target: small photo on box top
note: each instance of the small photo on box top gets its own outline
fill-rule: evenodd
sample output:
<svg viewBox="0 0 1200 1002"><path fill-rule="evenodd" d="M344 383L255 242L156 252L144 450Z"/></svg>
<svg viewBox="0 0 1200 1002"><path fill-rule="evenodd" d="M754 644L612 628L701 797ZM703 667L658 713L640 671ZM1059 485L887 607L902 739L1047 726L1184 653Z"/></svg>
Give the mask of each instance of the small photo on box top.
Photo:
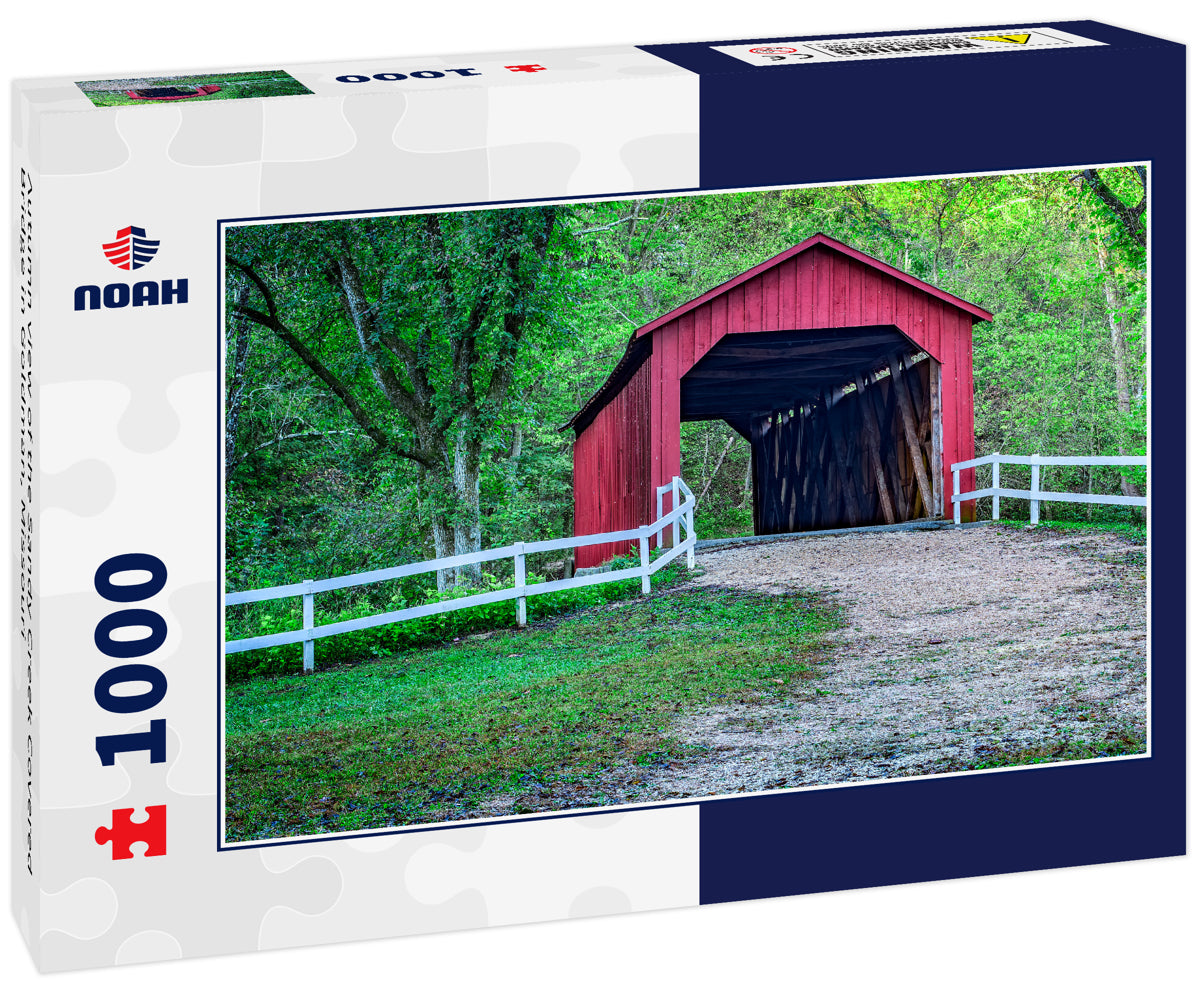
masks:
<svg viewBox="0 0 1200 1002"><path fill-rule="evenodd" d="M235 222L225 227L225 841L233 843L1146 755L1146 166L1122 166L431 213Z"/></svg>
<svg viewBox="0 0 1200 1002"><path fill-rule="evenodd" d="M76 82L96 107L240 99L312 94L311 90L282 69L197 75L138 77Z"/></svg>

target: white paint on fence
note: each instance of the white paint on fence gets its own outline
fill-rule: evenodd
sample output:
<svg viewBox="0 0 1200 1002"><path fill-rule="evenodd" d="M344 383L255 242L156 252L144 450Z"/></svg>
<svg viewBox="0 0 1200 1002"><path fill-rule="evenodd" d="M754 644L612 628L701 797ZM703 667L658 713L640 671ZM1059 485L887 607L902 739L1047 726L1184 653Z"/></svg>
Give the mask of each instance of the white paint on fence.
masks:
<svg viewBox="0 0 1200 1002"><path fill-rule="evenodd" d="M1146 507L1148 499L1144 497L1129 497L1122 495L1102 495L1043 491L1040 487L1042 466L1148 466L1149 456L1075 456L1049 457L1036 454L1026 456L991 454L984 457L952 464L954 517L955 524L961 524L961 502L986 497L993 498L992 519L999 520L999 499L1003 497L1030 500L1030 524L1039 524L1041 501L1063 501L1098 504ZM1001 463L1016 465L1029 465L1031 469L1030 491L999 488ZM964 493L960 493L960 470L985 465L992 465L992 487Z"/></svg>
<svg viewBox="0 0 1200 1002"><path fill-rule="evenodd" d="M651 525L628 530L533 542L518 542L509 546L333 578L226 594L225 607L302 595L303 607L303 628L264 636L225 641L225 654L302 642L304 672L312 671L315 664L315 640L336 635L497 602L515 600L517 626L526 626L526 597L640 576L643 594L649 594L651 576L679 555L686 553L688 569L694 568L694 520L695 496L681 478L674 477L671 484L656 489L658 519ZM319 626L314 625L314 594L333 590L503 559L514 560L513 587ZM636 540L640 566L571 578L527 584L525 561L526 554ZM660 549L666 528L672 528L672 547L650 562L650 542L657 532ZM674 508L663 515L663 496L670 491Z"/></svg>

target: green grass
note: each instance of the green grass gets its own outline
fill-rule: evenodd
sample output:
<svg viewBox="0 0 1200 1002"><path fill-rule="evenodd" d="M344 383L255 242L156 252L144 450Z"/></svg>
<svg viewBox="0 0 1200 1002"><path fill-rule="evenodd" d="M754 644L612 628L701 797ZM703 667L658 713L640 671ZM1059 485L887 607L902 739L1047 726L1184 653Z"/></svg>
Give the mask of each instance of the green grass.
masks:
<svg viewBox="0 0 1200 1002"><path fill-rule="evenodd" d="M471 634L516 627L516 607L514 601L504 601L342 634L314 642L317 667L352 664L437 644ZM638 596L641 589L640 578L598 582L527 598L527 621L531 623ZM371 588L361 589L357 601L328 612L325 594L316 597L314 621L317 626L474 594L470 588L456 588L440 593L432 586L405 594L370 594ZM231 607L226 613L226 640L270 635L302 628L302 604L298 597ZM226 682L239 682L256 677L291 676L302 669L302 644L295 643L284 646L237 653L225 656ZM687 575L681 558L660 569L651 579L654 590L674 586ZM501 578L485 573L483 591L512 587L512 576ZM606 569L621 569L639 566L638 557L622 556L608 562ZM535 575L528 576L529 584L542 580ZM655 549L650 556L653 561L661 552Z"/></svg>
<svg viewBox="0 0 1200 1002"><path fill-rule="evenodd" d="M282 70L232 73L218 71L197 75L130 78L126 80L84 81L77 83L96 107L137 105L188 104L236 99L311 94L311 90ZM160 86L194 87L214 83L223 89L213 94L166 102L130 98L125 91Z"/></svg>
<svg viewBox="0 0 1200 1002"><path fill-rule="evenodd" d="M1047 743L1040 746L1012 751L998 748L986 752L982 758L971 763L968 768L974 770L1085 760L1143 754L1146 750L1145 730L1127 727L1110 729L1107 733L1090 739L1071 738L1064 734L1061 741Z"/></svg>
<svg viewBox="0 0 1200 1002"><path fill-rule="evenodd" d="M283 679L255 677L228 685L226 696L227 838L237 841L476 817L481 803L495 796L516 799L525 791L576 784L578 799L560 806L594 806L609 769L650 767L694 752L666 734L679 713L718 702L804 696L825 656L823 635L841 621L837 608L812 595L775 596L701 588L676 590L582 612L541 625L413 650L403 657Z"/></svg>
<svg viewBox="0 0 1200 1002"><path fill-rule="evenodd" d="M1036 526L1030 526L1027 521L1002 519L999 524L1062 535L1088 534L1100 532L1112 533L1131 543L1145 545L1147 540L1146 525L1143 521L1088 521L1054 520L1042 518Z"/></svg>

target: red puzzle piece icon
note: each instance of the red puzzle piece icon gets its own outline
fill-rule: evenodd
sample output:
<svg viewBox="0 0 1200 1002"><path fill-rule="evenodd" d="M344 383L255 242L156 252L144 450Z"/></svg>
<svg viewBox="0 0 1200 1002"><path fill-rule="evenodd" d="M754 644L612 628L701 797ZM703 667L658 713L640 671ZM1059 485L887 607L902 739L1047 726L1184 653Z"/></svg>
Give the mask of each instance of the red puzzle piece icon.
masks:
<svg viewBox="0 0 1200 1002"><path fill-rule="evenodd" d="M136 823L131 820L134 808L112 810L112 828L100 827L96 829L94 837L98 846L111 841L112 860L135 858L130 849L131 843L142 842L147 845L144 856L166 855L166 805L157 805L144 808L149 816L148 820Z"/></svg>

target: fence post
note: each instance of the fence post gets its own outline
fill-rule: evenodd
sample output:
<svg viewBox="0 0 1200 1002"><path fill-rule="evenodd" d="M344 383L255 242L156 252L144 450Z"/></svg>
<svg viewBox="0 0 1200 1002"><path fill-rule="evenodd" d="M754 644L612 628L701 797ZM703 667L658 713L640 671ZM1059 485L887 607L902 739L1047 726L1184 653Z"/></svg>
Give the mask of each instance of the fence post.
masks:
<svg viewBox="0 0 1200 1002"><path fill-rule="evenodd" d="M303 594L303 627L305 631L311 631L314 624L314 598L311 590L306 590ZM306 638L303 643L303 669L306 674L314 671L315 655L315 642L306 634ZM313 584L313 579L305 579L304 584L308 586Z"/></svg>
<svg viewBox="0 0 1200 1002"><path fill-rule="evenodd" d="M641 568L642 594L650 594L649 553L649 547L650 534L644 525L639 528L639 551Z"/></svg>
<svg viewBox="0 0 1200 1002"><path fill-rule="evenodd" d="M993 453L992 472L992 486L993 490L998 492L1000 488L1000 462L998 458L999 453ZM999 520L1000 514L1000 497L998 493L994 493L992 501L992 520Z"/></svg>
<svg viewBox="0 0 1200 1002"><path fill-rule="evenodd" d="M960 479L961 469L954 468L952 471L952 494L955 499L960 492ZM961 524L961 502L957 499L953 500L954 516L954 523L957 525Z"/></svg>
<svg viewBox="0 0 1200 1002"><path fill-rule="evenodd" d="M1030 458L1032 462L1031 467L1031 494L1036 495L1040 490L1040 473L1039 454L1032 454ZM1037 525L1039 521L1040 511L1040 502L1036 497L1032 497L1030 504L1030 524Z"/></svg>
<svg viewBox="0 0 1200 1002"><path fill-rule="evenodd" d="M663 514L663 499L665 491L661 488L656 488L657 506L656 521L661 521ZM663 547L664 531L661 527L658 531L658 547Z"/></svg>
<svg viewBox="0 0 1200 1002"><path fill-rule="evenodd" d="M672 491L672 510L677 512L680 505L680 477L674 476L671 483ZM677 517L672 526L672 547L676 546L681 542L680 537L680 519Z"/></svg>
<svg viewBox="0 0 1200 1002"><path fill-rule="evenodd" d="M516 608L517 626L521 628L525 627L527 621L525 592L526 578L524 542L517 542L513 545L515 550L514 559L514 584L518 592L518 597L516 601Z"/></svg>
<svg viewBox="0 0 1200 1002"><path fill-rule="evenodd" d="M692 507L686 512L686 527L688 543L687 554L687 566L689 570L694 569L695 564L694 551L695 543L694 520L694 508L695 502L693 494Z"/></svg>

